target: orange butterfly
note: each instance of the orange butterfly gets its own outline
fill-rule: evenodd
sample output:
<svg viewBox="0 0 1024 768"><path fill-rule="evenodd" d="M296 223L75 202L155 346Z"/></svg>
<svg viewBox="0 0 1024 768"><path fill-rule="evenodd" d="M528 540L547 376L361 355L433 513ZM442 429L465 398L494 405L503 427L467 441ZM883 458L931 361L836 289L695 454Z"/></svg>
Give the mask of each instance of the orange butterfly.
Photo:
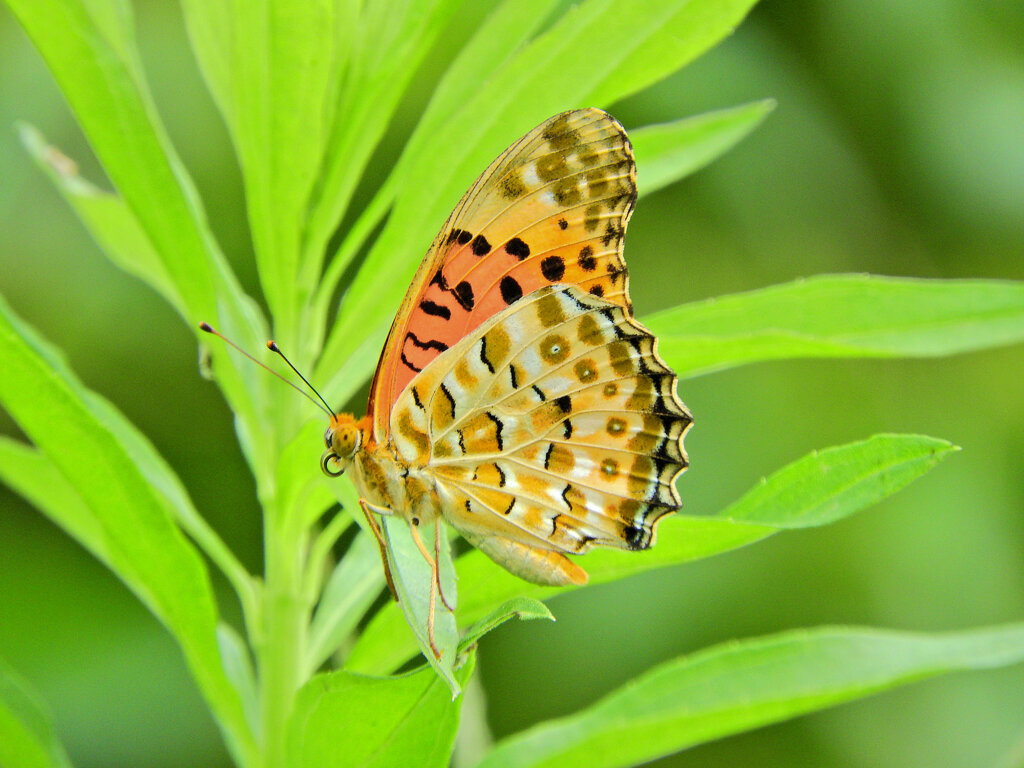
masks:
<svg viewBox="0 0 1024 768"><path fill-rule="evenodd" d="M389 585L394 590L386 556L387 546L374 515L400 515L409 523L417 546L432 570L428 631L431 650L440 659L433 635L435 598L446 601L439 574L440 526L436 525L432 553L422 541L417 528L442 518L499 565L530 582L549 585L584 584L588 574L565 555L582 554L595 545L642 551L654 543L658 520L680 507L674 480L688 466L682 440L693 419L676 394L676 376L657 355L655 338L633 318L622 248L626 226L636 200L635 165L624 128L602 110L586 109L560 113L532 130L501 154L473 184L442 228L416 274L393 323L373 379L367 416L331 415L322 469L333 477L350 469L363 512L380 546Z"/></svg>

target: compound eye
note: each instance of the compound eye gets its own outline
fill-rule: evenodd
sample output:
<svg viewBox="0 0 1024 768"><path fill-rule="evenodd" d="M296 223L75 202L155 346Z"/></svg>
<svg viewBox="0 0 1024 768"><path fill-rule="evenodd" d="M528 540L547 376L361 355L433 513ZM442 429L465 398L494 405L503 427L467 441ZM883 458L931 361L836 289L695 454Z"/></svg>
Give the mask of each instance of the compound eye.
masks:
<svg viewBox="0 0 1024 768"><path fill-rule="evenodd" d="M325 444L328 449L332 448L333 444L333 429L329 427L325 432L324 436Z"/></svg>

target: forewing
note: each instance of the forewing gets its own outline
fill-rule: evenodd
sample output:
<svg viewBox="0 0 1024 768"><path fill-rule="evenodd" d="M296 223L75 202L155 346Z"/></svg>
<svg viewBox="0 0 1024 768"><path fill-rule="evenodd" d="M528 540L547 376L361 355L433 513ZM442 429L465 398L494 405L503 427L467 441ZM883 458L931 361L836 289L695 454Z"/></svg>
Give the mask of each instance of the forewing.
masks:
<svg viewBox="0 0 1024 768"><path fill-rule="evenodd" d="M410 466L421 468L436 480L445 516L453 526L472 535L498 535L534 546L566 552L584 552L594 544L641 550L653 544L658 519L680 507L674 479L688 465L682 439L693 418L675 394L676 376L656 354L656 339L623 308L573 286L546 286L505 309L426 367L399 398L392 413L393 440L400 455Z"/></svg>
<svg viewBox="0 0 1024 768"><path fill-rule="evenodd" d="M540 124L501 154L481 175L454 209L421 265L405 297L387 339L371 389L369 411L373 417L378 441L386 440L391 406L413 378L437 357L515 301L541 287L555 283L578 285L587 292L629 309L626 268L622 256L622 240L636 199L635 168L631 146L621 125L601 109L585 109L562 113Z"/></svg>

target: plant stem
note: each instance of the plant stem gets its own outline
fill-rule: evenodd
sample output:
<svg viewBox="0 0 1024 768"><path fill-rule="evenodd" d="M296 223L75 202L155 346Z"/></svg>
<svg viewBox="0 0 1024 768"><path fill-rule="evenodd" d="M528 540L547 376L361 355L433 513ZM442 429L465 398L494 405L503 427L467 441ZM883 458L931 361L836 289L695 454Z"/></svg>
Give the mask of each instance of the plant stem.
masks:
<svg viewBox="0 0 1024 768"><path fill-rule="evenodd" d="M305 655L307 621L309 606L303 595L303 546L301 529L297 531L287 524L278 525L279 516L268 515L265 524L265 580L262 641L260 645L260 683L262 768L277 768L285 764L287 725L297 691L304 682L303 662Z"/></svg>

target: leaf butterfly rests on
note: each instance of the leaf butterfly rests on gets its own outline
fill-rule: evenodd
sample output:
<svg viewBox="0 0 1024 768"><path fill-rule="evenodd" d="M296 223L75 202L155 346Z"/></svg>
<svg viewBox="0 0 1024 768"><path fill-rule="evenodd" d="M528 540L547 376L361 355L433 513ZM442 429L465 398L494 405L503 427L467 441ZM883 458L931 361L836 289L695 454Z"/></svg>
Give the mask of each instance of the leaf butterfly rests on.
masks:
<svg viewBox="0 0 1024 768"><path fill-rule="evenodd" d="M641 551L653 545L659 520L680 507L674 479L688 466L682 440L693 419L676 394L676 376L658 356L655 337L633 318L623 253L624 232L636 200L635 165L626 132L612 117L596 108L557 114L520 138L489 166L458 203L421 263L392 325L372 381L367 416L331 415L321 467L332 477L348 471L360 495L360 505L379 543L387 572L386 544L374 515L399 515L409 522L416 545L432 571L428 634L433 655L441 657L433 638L435 598L446 603L438 568L440 525L429 548L419 536L418 527L442 519L498 564L527 581L548 585L584 584L588 574L569 557L599 546Z"/></svg>

